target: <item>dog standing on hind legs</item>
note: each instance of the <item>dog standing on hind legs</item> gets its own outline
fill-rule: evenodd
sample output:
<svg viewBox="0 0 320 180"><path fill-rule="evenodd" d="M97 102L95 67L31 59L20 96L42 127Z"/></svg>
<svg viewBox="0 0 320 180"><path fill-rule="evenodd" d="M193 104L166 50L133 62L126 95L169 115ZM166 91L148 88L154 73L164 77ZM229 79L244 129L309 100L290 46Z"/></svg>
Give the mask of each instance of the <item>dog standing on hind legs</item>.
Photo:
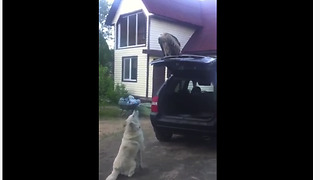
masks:
<svg viewBox="0 0 320 180"><path fill-rule="evenodd" d="M105 180L116 180L119 174L121 174L130 177L134 174L137 167L142 169L142 152L144 149L144 138L139 119L139 113L136 109L125 121L125 128L121 144L117 155L113 163L113 168L112 173Z"/></svg>

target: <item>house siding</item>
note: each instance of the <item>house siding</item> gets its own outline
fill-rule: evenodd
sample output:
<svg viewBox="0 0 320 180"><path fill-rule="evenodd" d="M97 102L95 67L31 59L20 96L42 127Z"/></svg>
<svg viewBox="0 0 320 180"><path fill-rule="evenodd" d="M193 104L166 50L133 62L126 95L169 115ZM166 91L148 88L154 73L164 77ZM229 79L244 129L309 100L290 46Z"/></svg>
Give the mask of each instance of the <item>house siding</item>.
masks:
<svg viewBox="0 0 320 180"><path fill-rule="evenodd" d="M142 51L143 49L147 49L147 45L140 47L126 47L122 49L115 47L114 58L114 76L115 86L118 82L120 84L124 84L129 93L135 96L146 97L147 79L147 54L143 54ZM147 26L146 33L147 35L149 30L148 27L148 19L150 14L144 5L141 0L122 0L116 13L115 17L111 23L116 25L114 26L116 37L117 35L117 28L116 24L120 16L120 15L138 11L142 9L147 18ZM137 82L128 82L122 81L122 58L131 56L137 56ZM146 44L148 41L148 34L146 37ZM117 40L118 36L114 39ZM150 83L150 77L149 80ZM152 82L152 77L151 80Z"/></svg>
<svg viewBox="0 0 320 180"><path fill-rule="evenodd" d="M115 65L114 74L114 78L115 84L119 83L120 84L124 84L129 93L133 95L138 96L145 97L146 95L146 88L147 82L146 84L147 66L147 55L142 53L142 49L145 49L145 47L141 47L139 48L132 48L117 50L115 50L115 56L114 67ZM123 82L122 79L122 57L127 57L130 56L137 56L137 82Z"/></svg>
<svg viewBox="0 0 320 180"><path fill-rule="evenodd" d="M181 50L185 46L188 41L195 31L195 28L178 24L173 23L158 19L152 18L151 13L149 13L145 6L142 2L142 0L122 0L112 22L115 26L114 31L116 36L119 35L115 32L117 32L117 28L116 24L120 16L120 15L138 11L142 9L145 14L147 18L146 41L146 45L142 47L131 47L119 49L115 46L114 59L114 78L115 84L124 84L129 93L135 96L146 97L151 98L153 90L153 66L149 65L147 60L148 56L147 54L143 54L142 51L146 49L161 50L160 46L158 43L158 38L161 33L167 32L172 34L177 37L181 45ZM137 56L137 82L126 82L122 81L122 58L131 56ZM149 57L149 63L155 58L159 57ZM150 26L148 25L150 18ZM147 72L147 68L149 68L149 72ZM147 76L149 76L148 80L147 84ZM149 42L149 36L151 41ZM149 34L148 36L150 29L150 37ZM116 38L114 39L117 40L117 36Z"/></svg>
<svg viewBox="0 0 320 180"><path fill-rule="evenodd" d="M158 42L158 38L161 34L166 32L171 34L175 36L179 41L181 45L181 51L195 31L195 28L190 27L162 20L154 18L150 18L150 49L155 50L161 50L161 48Z"/></svg>
<svg viewBox="0 0 320 180"><path fill-rule="evenodd" d="M120 16L120 15L129 13L140 10L142 9L145 15L148 17L150 14L143 3L142 0L122 0L120 3L118 10L115 15L114 20L113 18L112 24L116 24Z"/></svg>

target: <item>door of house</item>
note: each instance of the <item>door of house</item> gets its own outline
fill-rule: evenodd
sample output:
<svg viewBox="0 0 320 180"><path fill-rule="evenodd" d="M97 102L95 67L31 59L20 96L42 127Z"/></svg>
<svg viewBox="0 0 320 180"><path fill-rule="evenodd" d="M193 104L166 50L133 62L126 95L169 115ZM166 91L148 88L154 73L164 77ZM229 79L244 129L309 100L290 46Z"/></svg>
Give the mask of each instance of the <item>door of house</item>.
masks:
<svg viewBox="0 0 320 180"><path fill-rule="evenodd" d="M165 66L154 66L153 69L153 82L152 93L152 97L155 96L161 86L165 81Z"/></svg>

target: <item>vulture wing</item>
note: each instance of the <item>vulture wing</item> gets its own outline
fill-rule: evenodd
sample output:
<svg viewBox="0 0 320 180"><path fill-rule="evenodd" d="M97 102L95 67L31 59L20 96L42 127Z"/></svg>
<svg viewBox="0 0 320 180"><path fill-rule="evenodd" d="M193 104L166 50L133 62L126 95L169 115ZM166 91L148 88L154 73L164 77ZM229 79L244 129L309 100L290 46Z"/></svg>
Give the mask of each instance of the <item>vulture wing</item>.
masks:
<svg viewBox="0 0 320 180"><path fill-rule="evenodd" d="M171 34L169 33L164 33L158 38L158 42L164 55L164 56L175 55L179 55L180 53L180 44L177 38Z"/></svg>

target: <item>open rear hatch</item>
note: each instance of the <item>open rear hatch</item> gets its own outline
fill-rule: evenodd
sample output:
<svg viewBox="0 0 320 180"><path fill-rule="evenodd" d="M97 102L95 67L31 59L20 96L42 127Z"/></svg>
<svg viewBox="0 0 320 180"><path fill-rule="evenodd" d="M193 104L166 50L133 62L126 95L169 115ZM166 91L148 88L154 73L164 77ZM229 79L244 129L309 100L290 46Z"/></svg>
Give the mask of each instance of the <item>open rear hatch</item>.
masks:
<svg viewBox="0 0 320 180"><path fill-rule="evenodd" d="M168 56L154 60L149 64L156 66L166 66L175 76L180 77L186 77L190 76L194 77L205 78L204 76L208 76L209 74L216 82L216 58L206 57L207 56L189 55L179 55L175 56ZM210 71L210 73L207 72Z"/></svg>
<svg viewBox="0 0 320 180"><path fill-rule="evenodd" d="M180 81L175 79L183 79L188 80L194 79L203 80L207 80L212 83L215 88L216 86L216 59L209 57L193 55L180 55L178 56L168 56L152 61L150 65L159 66L165 66L171 71L174 76L172 80L165 86L171 86L170 84L173 84L172 87L166 87L165 89L160 92L159 97L161 97L158 102L159 112L161 115L160 119L178 122L179 121L187 121L191 123L195 122L199 123L203 122L203 123L211 121L216 115L216 107L215 92L203 92L200 94L194 95L189 92L189 94L182 93L178 92L174 92L174 81Z"/></svg>

